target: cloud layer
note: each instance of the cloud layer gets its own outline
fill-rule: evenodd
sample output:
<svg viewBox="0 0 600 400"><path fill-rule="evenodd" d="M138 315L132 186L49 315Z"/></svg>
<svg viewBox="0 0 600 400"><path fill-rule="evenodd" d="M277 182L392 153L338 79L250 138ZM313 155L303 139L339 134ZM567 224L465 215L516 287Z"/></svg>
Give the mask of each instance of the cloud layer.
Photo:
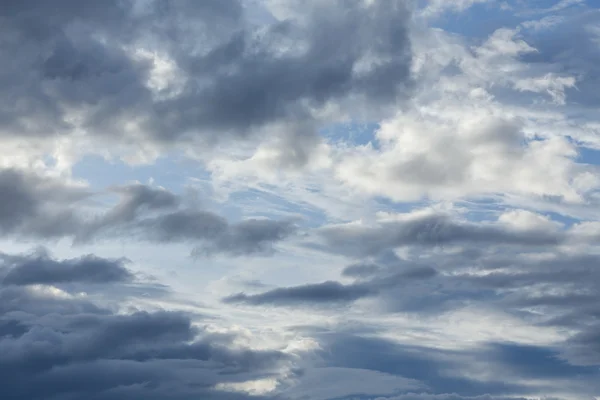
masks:
<svg viewBox="0 0 600 400"><path fill-rule="evenodd" d="M600 255L600 152L598 101L600 12L592 0L493 1L323 0L185 0L25 1L0 4L0 214L0 397L14 400L229 399L325 400L594 400L600 393Z"/></svg>

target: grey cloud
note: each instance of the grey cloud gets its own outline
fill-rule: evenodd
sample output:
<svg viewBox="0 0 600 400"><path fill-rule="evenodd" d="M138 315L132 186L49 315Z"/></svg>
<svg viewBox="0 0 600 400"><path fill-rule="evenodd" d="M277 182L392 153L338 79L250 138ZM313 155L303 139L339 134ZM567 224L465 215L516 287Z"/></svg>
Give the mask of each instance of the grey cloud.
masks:
<svg viewBox="0 0 600 400"><path fill-rule="evenodd" d="M595 312L593 307L600 297L600 293L593 283L600 277L600 272L597 267L600 262L600 258L592 254L577 254L563 253L552 249L551 253L540 259L519 253L509 256L504 254L473 260L469 266L479 272L477 274L461 272L454 275L454 279L476 288L490 288L502 294L502 306L509 309L523 309L533 307L545 307L551 316L549 322L558 324L562 321L570 324L574 328L578 327L577 321L589 320ZM449 261L449 267L458 261ZM578 315L574 318L568 318L569 315Z"/></svg>
<svg viewBox="0 0 600 400"><path fill-rule="evenodd" d="M212 127L229 129L259 125L284 117L306 117L306 111L296 103L301 100L309 101L314 105L321 105L328 101L351 94L365 95L372 100L394 100L398 92L398 82L402 87L408 78L409 46L406 25L408 11L402 2L395 1L365 7L363 3L354 0L347 2L334 1L329 4L321 3L313 8L308 3L309 15L306 26L299 26L292 21L285 21L274 25L258 40L245 32L235 34L220 47L215 48L202 60L195 61L195 72L201 72L214 79L203 97L197 98L202 106L196 125L207 121ZM368 49L378 56L389 56L390 60L361 77L354 76L353 69ZM270 41L285 43L285 39L298 41L307 47L301 55L288 52L277 56L265 45ZM184 106L195 103L184 98Z"/></svg>
<svg viewBox="0 0 600 400"><path fill-rule="evenodd" d="M529 368L528 374L537 371L572 383L574 387L587 385L578 381L581 374L589 374L600 365L600 355L598 322L600 318L600 293L595 282L600 278L599 259L597 255L569 251L564 253L553 246L546 246L535 250L514 246L501 251L496 250L472 251L478 245L466 243L464 253L442 254L431 257L431 261L436 263L439 269L449 272L419 283L425 285L420 289L415 285L409 285L400 290L392 288L386 291L381 291L378 298L387 306L388 311L406 311L411 309L422 314L430 310L440 312L460 308L467 304L473 307L483 306L487 309L496 309L528 324L545 328L554 328L561 332L571 332L566 340L559 341L549 350L503 345L502 356L485 356L499 361L510 353L510 360L520 357L538 357L527 366L524 359L515 364ZM543 361L550 357L554 359L553 367L545 366ZM511 367L510 371L520 371L518 367ZM578 365L589 369L577 369Z"/></svg>
<svg viewBox="0 0 600 400"><path fill-rule="evenodd" d="M152 218L145 218L136 225L142 234L154 241L163 242L175 242L185 240L206 240L223 234L228 228L228 223L224 218L209 212L189 210L184 210L162 215Z"/></svg>
<svg viewBox="0 0 600 400"><path fill-rule="evenodd" d="M338 332L323 334L318 336L322 349L323 363L328 366L343 366L347 368L356 368L373 370L414 379L425 384L430 389L425 393L434 394L453 394L466 397L481 395L501 395L514 394L525 389L519 385L508 382L503 382L501 378L482 380L469 379L461 374L451 374L450 371L460 369L463 362L468 362L469 354L404 344L385 339L374 337L364 337Z"/></svg>
<svg viewBox="0 0 600 400"><path fill-rule="evenodd" d="M212 334L192 323L190 317L182 313L161 311L120 314L94 305L84 298L72 297L55 297L47 293L31 291L23 287L0 285L0 352L0 380L3 396L12 399L75 399L82 398L122 400L127 399L197 398L218 399L248 399L248 395L223 392L214 387L220 383L232 383L268 377L278 377L281 371L291 365L291 357L277 350L254 350L234 345L235 335Z"/></svg>
<svg viewBox="0 0 600 400"><path fill-rule="evenodd" d="M457 394L440 394L418 393L410 393L392 397L377 397L372 400L526 400L526 398L518 397L490 396L492 395L470 396L461 396ZM552 399L548 398L548 400L560 400L558 399Z"/></svg>
<svg viewBox="0 0 600 400"><path fill-rule="evenodd" d="M55 260L44 254L39 255L11 257L4 255L0 256L1 262L0 267L6 270L2 280L4 284L26 285L33 284L50 284L79 282L84 283L104 283L127 282L133 279L133 274L124 267L125 260L104 259L93 255L88 255L75 259Z"/></svg>
<svg viewBox="0 0 600 400"><path fill-rule="evenodd" d="M257 253L267 253L271 252L273 243L281 241L288 237L296 231L296 228L292 221L283 220L279 221L256 219L251 219L230 225L227 231L216 239L199 248L199 252L207 254L220 253L226 253L235 255L239 255Z"/></svg>
<svg viewBox="0 0 600 400"><path fill-rule="evenodd" d="M163 189L158 189L138 184L112 189L123 196L121 201L112 209L100 217L92 224L85 227L87 233L79 238L85 240L110 237L114 235L159 243L189 242L197 244L192 253L198 255L226 254L235 256L254 254L267 254L273 251L274 244L287 238L296 231L295 224L289 220L265 220L251 219L233 223L213 212L202 210L194 205L182 206L185 199Z"/></svg>
<svg viewBox="0 0 600 400"><path fill-rule="evenodd" d="M600 365L600 325L598 321L600 318L600 310L596 309L596 313L589 313L581 318L588 317L587 325L576 334L569 338L563 350L563 357L575 364L585 366L596 366Z"/></svg>
<svg viewBox="0 0 600 400"><path fill-rule="evenodd" d="M177 196L163 188L157 188L144 185L138 183L129 185L114 187L112 191L122 196L121 201L118 206L111 210L111 218L121 221L126 221L134 219L136 215L141 209L145 208L152 211L164 209L175 208L181 203L181 199Z"/></svg>
<svg viewBox="0 0 600 400"><path fill-rule="evenodd" d="M46 239L71 238L74 244L90 243L96 240L125 239L141 240L160 243L188 242L195 245L193 251L195 255L227 254L236 256L251 254L268 254L274 251L274 245L292 235L297 229L291 220L273 220L251 219L233 223L213 212L201 209L193 202L188 202L186 197L178 195L164 189L135 183L109 188L107 192L94 192L68 184L56 178L44 177L18 170L0 170L0 202L4 203L0 215L0 232L6 237ZM106 193L118 194L121 198L113 207L96 213L90 217L83 207L92 205L96 197Z"/></svg>
<svg viewBox="0 0 600 400"><path fill-rule="evenodd" d="M425 389L417 393L401 393L389 399L504 399L536 396L542 398L555 395L559 391L572 394L573 398L586 398L598 390L597 378L599 374L596 368L569 364L562 359L556 349L549 347L500 343L490 343L468 349L452 350L408 344L378 337L371 332L368 337L346 332L339 326L333 331L318 333L314 335L321 347L321 366L364 369L386 373L413 379L424 384ZM467 373L473 366L489 372L474 379ZM374 398L365 396L360 398Z"/></svg>
<svg viewBox="0 0 600 400"><path fill-rule="evenodd" d="M381 271L381 267L375 264L363 263L353 264L347 267L342 271L342 275L344 276L357 278L360 277L360 278L369 277L374 275Z"/></svg>
<svg viewBox="0 0 600 400"><path fill-rule="evenodd" d="M285 288L278 288L263 293L252 295L241 293L224 298L224 302L229 303L244 303L252 305L263 305L267 304L276 305L290 305L306 303L318 304L321 303L326 304L340 302L351 302L376 293L368 287L363 285L344 285L338 282L329 281L317 284L309 284L300 286Z"/></svg>
<svg viewBox="0 0 600 400"><path fill-rule="evenodd" d="M119 202L107 212L91 222L81 222L81 227L75 239L78 242L82 242L89 241L99 234L104 230L111 230L118 226L132 222L146 212L154 212L167 210L176 208L181 204L181 199L174 194L162 188L157 188L137 183L110 188L109 191L120 196Z"/></svg>
<svg viewBox="0 0 600 400"><path fill-rule="evenodd" d="M131 229L138 236L152 241L165 243L183 241L201 242L193 251L193 255L200 255L227 254L236 256L260 253L267 254L273 250L273 244L286 238L295 232L295 225L290 221L280 221L251 219L232 224L222 217L210 212L195 210L182 210L152 218L141 219Z"/></svg>
<svg viewBox="0 0 600 400"><path fill-rule="evenodd" d="M378 269L379 273L369 279L350 284L343 284L339 282L333 281L282 288L278 288L261 293L251 295L240 293L226 297L222 300L227 303L243 303L251 305L263 305L284 306L321 304L325 305L350 303L363 298L375 296L382 291L392 288L401 287L406 283L416 280L427 279L436 275L437 271L430 267L405 268L405 271L390 273L381 273L382 268ZM359 273L358 277L365 277ZM349 266L352 268L357 266Z"/></svg>
<svg viewBox="0 0 600 400"><path fill-rule="evenodd" d="M526 230L517 230L497 225L455 221L444 215L429 215L405 221L384 222L374 227L353 225L339 226L323 228L319 233L325 242L323 249L353 256L363 257L376 255L400 246L408 245L417 246L439 246L465 243L469 244L474 243L500 245L512 245L539 246L556 245L565 239L564 233L536 229Z"/></svg>
<svg viewBox="0 0 600 400"><path fill-rule="evenodd" d="M0 174L0 202L2 206L0 212L0 232L5 235L21 232L28 235L43 237L56 237L71 234L73 224L77 224L76 216L69 207L74 204L90 196L89 192L81 188L68 185L58 179L47 177L43 177L13 169L1 169Z"/></svg>
<svg viewBox="0 0 600 400"><path fill-rule="evenodd" d="M435 268L427 266L410 266L404 268L403 271L389 274L389 272L376 276L371 280L371 284L381 288L392 287L407 281L427 279L435 277L438 273L438 272Z"/></svg>
<svg viewBox="0 0 600 400"><path fill-rule="evenodd" d="M264 25L258 30L247 20L242 3L235 1L214 2L108 1L99 6L93 2L64 0L49 6L44 1L28 1L2 7L2 53L14 55L0 68L0 83L2 89L0 124L4 131L30 135L67 134L75 127L67 118L70 110L75 109L83 119L81 124L88 132L114 140L140 140L128 136L123 127L127 121L138 121L146 140L161 142L200 140L206 144L232 138L247 138L254 129L276 122L284 122L299 126L312 118L311 108L320 108L331 102L359 101L367 107L392 103L407 96L411 85L410 68L409 7L401 0L370 4L360 1L308 2L297 17ZM140 48L166 55L176 66L180 87L169 86L155 94L147 85L151 72L151 62L137 58L123 48ZM294 142L302 144L311 143L316 132L300 129ZM368 57L378 61L360 73L356 70ZM311 144L303 151L309 155Z"/></svg>

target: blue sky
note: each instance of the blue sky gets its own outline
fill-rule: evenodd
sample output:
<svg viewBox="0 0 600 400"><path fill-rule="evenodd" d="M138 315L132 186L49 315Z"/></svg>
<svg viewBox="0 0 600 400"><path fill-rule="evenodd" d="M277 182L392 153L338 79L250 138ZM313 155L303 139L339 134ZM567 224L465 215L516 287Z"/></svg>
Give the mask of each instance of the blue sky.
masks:
<svg viewBox="0 0 600 400"><path fill-rule="evenodd" d="M595 400L600 398L600 293L596 284L600 278L600 118L600 4L591 0L440 0L418 1L231 0L198 2L33 0L0 8L0 53L6 61L0 68L0 141L4 150L0 170L0 390L13 400L231 399L332 400Z"/></svg>

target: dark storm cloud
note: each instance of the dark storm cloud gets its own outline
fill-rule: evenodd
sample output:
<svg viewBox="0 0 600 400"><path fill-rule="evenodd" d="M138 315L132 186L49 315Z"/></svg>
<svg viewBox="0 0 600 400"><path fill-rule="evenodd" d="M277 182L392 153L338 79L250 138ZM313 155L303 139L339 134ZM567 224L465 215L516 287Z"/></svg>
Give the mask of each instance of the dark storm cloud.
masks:
<svg viewBox="0 0 600 400"><path fill-rule="evenodd" d="M147 140L170 142L182 139L199 139L209 143L229 137L245 137L256 128L282 121L298 124L311 118L311 109L352 98L368 106L394 102L409 92L411 52L408 31L409 11L403 0L392 0L367 4L361 1L307 2L297 16L256 28L245 16L244 7L239 1L205 2L151 0L147 2L121 1L104 2L63 0L51 3L36 0L4 4L0 10L2 42L0 52L8 56L0 69L0 127L4 133L43 136L50 134L67 134L76 126L68 117L69 110L77 110L83 128L94 134L129 141L123 125L135 121ZM133 55L138 48L164 55L176 65L179 87L170 85L155 93L146 85L151 74L152 62ZM311 136L315 133L301 129L292 135ZM297 139L297 143L312 143L312 139Z"/></svg>
<svg viewBox="0 0 600 400"><path fill-rule="evenodd" d="M194 325L189 316L181 313L161 311L120 314L98 306L81 297L57 296L50 292L39 291L4 283L0 285L0 381L3 397L16 400L35 399L77 399L83 397L93 399L182 399L191 398L224 399L249 398L245 395L222 392L214 387L220 383L230 383L275 376L292 361L289 356L277 350L254 350L234 345L235 335L214 334Z"/></svg>
<svg viewBox="0 0 600 400"><path fill-rule="evenodd" d="M79 282L80 283L104 283L127 282L134 278L132 273L124 267L125 259L104 259L90 254L76 259L54 260L46 254L28 256L16 256L0 255L0 271L5 270L2 280L4 284L24 285L35 284L50 284Z"/></svg>
<svg viewBox="0 0 600 400"><path fill-rule="evenodd" d="M437 246L456 244L475 244L541 246L547 246L556 245L565 239L564 233L538 229L518 230L499 225L456 221L445 215L428 215L404 221L385 222L373 227L354 225L336 226L321 229L320 234L325 241L324 249L349 255L362 257L376 255L400 246L408 245Z"/></svg>

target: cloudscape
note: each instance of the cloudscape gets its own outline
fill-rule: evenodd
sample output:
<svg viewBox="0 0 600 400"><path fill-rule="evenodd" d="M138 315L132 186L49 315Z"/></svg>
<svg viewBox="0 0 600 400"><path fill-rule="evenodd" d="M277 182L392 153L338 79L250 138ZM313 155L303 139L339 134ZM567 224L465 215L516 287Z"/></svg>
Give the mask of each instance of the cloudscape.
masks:
<svg viewBox="0 0 600 400"><path fill-rule="evenodd" d="M269 400L600 400L600 1L583 0L1 0L0 13L0 399L13 400Z"/></svg>

